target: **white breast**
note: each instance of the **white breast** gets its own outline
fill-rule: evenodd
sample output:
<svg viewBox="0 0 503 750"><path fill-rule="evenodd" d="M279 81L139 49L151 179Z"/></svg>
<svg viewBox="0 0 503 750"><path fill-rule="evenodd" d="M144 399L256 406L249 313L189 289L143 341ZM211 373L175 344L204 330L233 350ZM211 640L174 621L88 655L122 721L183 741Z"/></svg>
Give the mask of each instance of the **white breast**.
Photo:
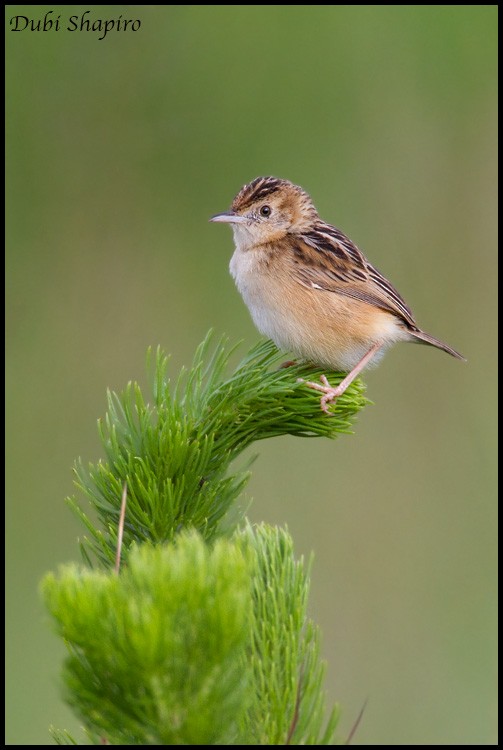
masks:
<svg viewBox="0 0 503 750"><path fill-rule="evenodd" d="M277 295L270 287L269 274L263 272L265 259L263 253L255 248L251 250L242 250L237 247L230 261L230 272L242 297L250 312L255 325L261 334L274 340L278 346L285 346L286 342L282 340L280 333L286 323L280 324L278 317L284 317L286 310L278 307Z"/></svg>

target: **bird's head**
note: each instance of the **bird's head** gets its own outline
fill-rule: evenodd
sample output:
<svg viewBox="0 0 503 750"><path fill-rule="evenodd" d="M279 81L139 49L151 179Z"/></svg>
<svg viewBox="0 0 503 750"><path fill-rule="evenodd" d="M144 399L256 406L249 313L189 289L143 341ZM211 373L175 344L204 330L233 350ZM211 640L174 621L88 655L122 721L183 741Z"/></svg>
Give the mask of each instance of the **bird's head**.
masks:
<svg viewBox="0 0 503 750"><path fill-rule="evenodd" d="M210 221L228 223L232 225L236 244L247 247L278 241L288 234L300 234L309 230L318 215L309 195L300 187L286 180L270 177L258 177L243 187L234 199L230 210L213 216Z"/></svg>

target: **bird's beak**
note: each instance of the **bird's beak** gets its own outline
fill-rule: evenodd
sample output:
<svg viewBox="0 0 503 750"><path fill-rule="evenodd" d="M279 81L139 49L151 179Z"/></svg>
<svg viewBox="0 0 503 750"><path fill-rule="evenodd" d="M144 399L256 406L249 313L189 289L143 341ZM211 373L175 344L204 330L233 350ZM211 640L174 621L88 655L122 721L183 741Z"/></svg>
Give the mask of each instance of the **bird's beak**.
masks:
<svg viewBox="0 0 503 750"><path fill-rule="evenodd" d="M232 211L228 211L215 215L208 220L212 222L231 223L243 223L247 221L246 217L239 215Z"/></svg>

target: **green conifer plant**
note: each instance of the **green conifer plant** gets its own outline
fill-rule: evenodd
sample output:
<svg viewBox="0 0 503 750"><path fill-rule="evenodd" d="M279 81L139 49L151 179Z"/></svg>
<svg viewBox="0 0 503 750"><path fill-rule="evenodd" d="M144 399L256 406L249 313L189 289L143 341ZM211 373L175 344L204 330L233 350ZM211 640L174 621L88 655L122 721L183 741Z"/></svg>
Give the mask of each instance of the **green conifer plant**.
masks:
<svg viewBox="0 0 503 750"><path fill-rule="evenodd" d="M223 339L213 345L210 333L197 350L192 366L173 382L168 378L167 357L160 349L148 361L153 397L146 401L138 384L130 382L120 395L109 391L107 414L98 425L105 458L86 467L79 460L74 469L79 496L67 500L87 530L80 543L84 564L63 566L57 575L47 574L41 585L43 599L68 650L63 670L64 697L82 723L86 744L170 745L275 744L333 744L337 721L336 707L326 717L323 681L325 666L319 657L320 630L306 615L310 565L296 558L288 530L264 525L250 526L237 504L249 477L249 464L236 468L238 456L255 441L285 435L332 438L350 431L356 414L366 403L362 381L356 381L338 400L330 417L321 410L319 394L301 382L320 378L320 369L302 363L281 367L281 356L270 340L256 345L230 375L226 375L233 348ZM58 744L78 744L66 731L52 730ZM337 385L343 374L328 374L330 384ZM86 497L92 513L82 507Z"/></svg>

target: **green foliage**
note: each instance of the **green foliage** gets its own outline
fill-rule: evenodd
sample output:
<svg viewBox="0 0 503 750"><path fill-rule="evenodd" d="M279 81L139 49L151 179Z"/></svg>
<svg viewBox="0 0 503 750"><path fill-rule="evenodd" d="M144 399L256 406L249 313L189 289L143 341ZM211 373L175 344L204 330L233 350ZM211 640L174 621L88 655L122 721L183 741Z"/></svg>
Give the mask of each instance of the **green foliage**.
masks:
<svg viewBox="0 0 503 750"><path fill-rule="evenodd" d="M70 650L63 672L67 700L82 721L89 740L94 744L147 744L187 745L196 744L330 744L338 717L334 711L323 731L324 697L322 687L323 667L318 654L319 631L306 616L308 576L302 559L295 561L292 540L286 531L262 525L255 529L249 526L232 540L222 538L209 547L198 533L179 534L174 545L132 547L127 566L119 576L70 565L62 568L58 577L48 574L41 588L47 606ZM52 732L59 744L75 744L69 733Z"/></svg>
<svg viewBox="0 0 503 750"><path fill-rule="evenodd" d="M248 480L249 472L242 470L231 473L230 465L250 443L267 438L287 434L305 437L333 437L350 431L351 419L366 402L361 381L356 381L338 400L329 419L321 410L319 393L299 382L300 378L316 380L323 371L308 365L278 366L284 358L269 340L254 347L228 378L224 373L233 349L220 340L210 356L210 334L197 350L191 369L180 375L174 386L167 377L167 357L158 349L152 381L153 402L146 402L137 383L129 383L123 394L108 392L108 413L99 426L106 459L87 468L79 461L75 468L77 485L89 499L104 527L97 530L75 498L68 501L85 524L91 537L82 540L81 548L89 563L94 555L106 566L114 563L122 488L127 481L128 503L127 520L124 531L124 555L132 542L172 540L181 529L196 528L208 542L234 525L239 515L235 510L234 519L227 514ZM337 385L343 376L327 373L331 384Z"/></svg>
<svg viewBox="0 0 503 750"><path fill-rule="evenodd" d="M256 568L252 583L253 593L253 620L251 630L251 650L246 660L253 673L251 679L255 687L252 704L246 715L244 736L249 744L263 745L278 744L304 744L313 745L330 744L337 721L337 713L334 708L324 731L322 727L324 716L324 697L322 686L324 667L319 658L319 631L312 621L307 619L306 612L309 583L308 574L303 559L295 560L292 539L285 530L261 525L255 529L248 527L243 535L255 552Z"/></svg>
<svg viewBox="0 0 503 750"><path fill-rule="evenodd" d="M80 544L88 568L73 565L62 568L58 576L47 575L42 586L44 600L69 651L63 674L66 699L81 720L90 744L190 745L239 744L331 744L338 718L335 708L325 723L324 666L319 657L319 631L306 614L309 580L303 559L295 560L292 540L286 531L265 526L237 528L232 507L249 475L230 467L239 454L254 441L283 434L331 437L349 430L352 418L365 403L362 384L356 381L337 402L330 417L320 409L320 395L299 380L318 378L321 371L305 364L279 368L280 355L271 342L258 344L227 378L224 373L232 350L221 340L209 356L209 335L197 351L192 368L172 384L166 376L167 358L159 349L155 361L152 402L146 402L137 383L130 383L122 395L108 394L108 413L99 428L106 458L85 470L80 461L76 467L77 483L97 512L102 528L96 528L75 498L70 502L91 535ZM124 485L127 499L120 572L114 565L120 530L120 508ZM77 744L67 732L51 731L58 744ZM328 374L331 383L338 384L340 374ZM92 570L93 557L102 565Z"/></svg>
<svg viewBox="0 0 503 750"><path fill-rule="evenodd" d="M69 566L62 569L57 580L52 574L44 579L43 594L48 607L70 649L64 672L67 699L82 720L91 739L105 738L114 744L232 744L237 735L237 720L246 707L249 685L242 665L247 644L251 611L250 566L238 545L222 538L209 548L195 532L190 535L180 535L175 545L154 547L146 545L131 550L128 565L119 576Z"/></svg>

